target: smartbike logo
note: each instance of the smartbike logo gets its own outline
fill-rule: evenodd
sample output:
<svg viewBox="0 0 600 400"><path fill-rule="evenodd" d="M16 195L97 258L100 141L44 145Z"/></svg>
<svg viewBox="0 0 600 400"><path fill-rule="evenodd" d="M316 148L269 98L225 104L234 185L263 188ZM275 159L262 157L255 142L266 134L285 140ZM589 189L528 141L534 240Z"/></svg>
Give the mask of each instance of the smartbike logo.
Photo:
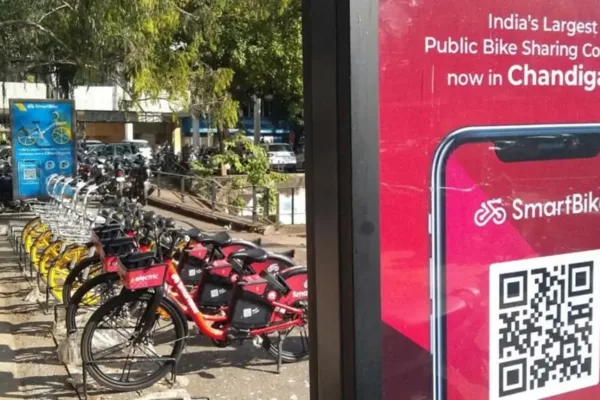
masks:
<svg viewBox="0 0 600 400"><path fill-rule="evenodd" d="M554 217L564 215L573 215L600 212L600 197L595 195L592 191L585 193L576 193L569 195L562 199L558 200L543 202L526 202L519 198L514 198L508 207L503 203L501 198L492 199L482 202L479 208L474 215L474 222L477 226L482 227L487 225L491 222L497 225L503 224L509 217L516 221L530 219Z"/></svg>

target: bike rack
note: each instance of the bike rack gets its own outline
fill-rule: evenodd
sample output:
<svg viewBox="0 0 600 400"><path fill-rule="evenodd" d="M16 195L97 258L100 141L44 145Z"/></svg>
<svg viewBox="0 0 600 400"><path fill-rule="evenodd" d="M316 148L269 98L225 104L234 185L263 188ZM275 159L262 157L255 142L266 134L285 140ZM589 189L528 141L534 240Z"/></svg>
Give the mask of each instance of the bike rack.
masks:
<svg viewBox="0 0 600 400"><path fill-rule="evenodd" d="M82 360L82 378L83 400L89 400L88 393L88 386L87 379L88 381L87 372L87 365L95 365L99 363L95 361L87 362ZM158 360L163 360L167 362L172 364L171 373L171 381L165 377L165 379L170 387L173 388L176 384L177 379L177 375L176 370L177 370L178 360L173 358L165 357L163 358L158 358ZM74 387L77 392L79 391L74 383ZM149 359L149 361L156 361L156 359ZM186 338L188 337L180 339L183 340L188 339Z"/></svg>
<svg viewBox="0 0 600 400"><path fill-rule="evenodd" d="M89 197L98 190L99 186L94 184L92 179L88 181L78 184L78 188L74 194L72 211L77 215L76 224L83 223L83 227L75 232L63 231L61 227L57 227L56 239L64 239L59 254L59 258L68 247L74 244L83 244L87 242L87 237L97 218L91 219L88 214L87 208ZM53 265L49 268L46 282L45 295L46 307L50 308L50 298L52 291L55 287L50 286L50 273L55 266ZM58 311L56 307L61 305L54 305L55 323L58 318ZM69 266L70 271L76 264L77 260L72 259ZM82 194L85 190L86 192L82 199ZM79 203L82 203L82 207L78 207ZM52 296L57 300L56 296Z"/></svg>

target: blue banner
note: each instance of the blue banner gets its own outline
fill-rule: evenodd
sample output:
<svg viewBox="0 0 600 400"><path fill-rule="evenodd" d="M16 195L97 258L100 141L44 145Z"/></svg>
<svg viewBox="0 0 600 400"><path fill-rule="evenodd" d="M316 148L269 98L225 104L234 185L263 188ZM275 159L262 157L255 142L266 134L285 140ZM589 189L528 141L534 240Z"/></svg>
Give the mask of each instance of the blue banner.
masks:
<svg viewBox="0 0 600 400"><path fill-rule="evenodd" d="M13 159L13 190L15 199L40 198L48 198L46 184L49 176L53 174L59 174L67 176L74 176L76 172L75 104L70 100L13 100L10 103L12 149Z"/></svg>

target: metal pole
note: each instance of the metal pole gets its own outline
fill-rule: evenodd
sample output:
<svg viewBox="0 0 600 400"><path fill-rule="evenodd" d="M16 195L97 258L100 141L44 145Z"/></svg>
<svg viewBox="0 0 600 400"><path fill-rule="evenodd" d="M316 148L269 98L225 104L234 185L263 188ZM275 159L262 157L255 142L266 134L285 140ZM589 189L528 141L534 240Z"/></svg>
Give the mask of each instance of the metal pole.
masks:
<svg viewBox="0 0 600 400"><path fill-rule="evenodd" d="M181 188L180 186L181 192L181 199L182 203L184 202L184 198L185 182L185 178L183 175L181 178Z"/></svg>
<svg viewBox="0 0 600 400"><path fill-rule="evenodd" d="M215 211L216 207L216 185L214 181L211 181L211 205L212 211Z"/></svg>
<svg viewBox="0 0 600 400"><path fill-rule="evenodd" d="M252 191L252 218L253 222L256 222L258 218L257 211L257 195L256 188L257 187L253 186Z"/></svg>
<svg viewBox="0 0 600 400"><path fill-rule="evenodd" d="M160 172L157 172L157 187L158 197L162 196L161 195L161 184L160 180L161 174Z"/></svg>
<svg viewBox="0 0 600 400"><path fill-rule="evenodd" d="M295 199L295 188L292 187L291 190L291 225L294 225L295 222L294 217Z"/></svg>
<svg viewBox="0 0 600 400"><path fill-rule="evenodd" d="M264 195L264 213L265 217L269 218L270 216L270 204L269 200L270 194L270 189L268 188L264 188L263 197Z"/></svg>
<svg viewBox="0 0 600 400"><path fill-rule="evenodd" d="M261 136L261 99L255 96L254 99L254 110L253 114L254 122L254 144L260 144Z"/></svg>

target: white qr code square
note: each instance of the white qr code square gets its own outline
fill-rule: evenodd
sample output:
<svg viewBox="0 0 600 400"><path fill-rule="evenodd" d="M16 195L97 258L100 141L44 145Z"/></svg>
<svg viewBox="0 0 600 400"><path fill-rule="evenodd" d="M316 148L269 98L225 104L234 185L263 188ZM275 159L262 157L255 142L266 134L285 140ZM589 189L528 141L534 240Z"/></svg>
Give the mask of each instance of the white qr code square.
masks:
<svg viewBox="0 0 600 400"><path fill-rule="evenodd" d="M490 268L489 343L489 398L506 400L539 399L566 393L597 385L600 381L599 356L600 348L600 321L598 314L600 297L594 291L599 287L600 271L600 252L596 250L492 264Z"/></svg>
<svg viewBox="0 0 600 400"><path fill-rule="evenodd" d="M37 178L37 170L34 168L27 168L23 170L24 178L24 180L36 180Z"/></svg>

